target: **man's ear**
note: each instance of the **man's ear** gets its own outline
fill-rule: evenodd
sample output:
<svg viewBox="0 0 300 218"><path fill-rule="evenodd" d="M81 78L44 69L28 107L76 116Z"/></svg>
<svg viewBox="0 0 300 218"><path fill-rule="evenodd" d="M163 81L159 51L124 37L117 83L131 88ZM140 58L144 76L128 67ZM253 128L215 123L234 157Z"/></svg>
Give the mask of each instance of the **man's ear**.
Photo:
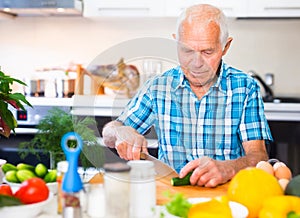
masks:
<svg viewBox="0 0 300 218"><path fill-rule="evenodd" d="M223 57L227 52L230 46L233 39L232 37L229 37L227 40L225 47L223 51L223 55L222 53Z"/></svg>

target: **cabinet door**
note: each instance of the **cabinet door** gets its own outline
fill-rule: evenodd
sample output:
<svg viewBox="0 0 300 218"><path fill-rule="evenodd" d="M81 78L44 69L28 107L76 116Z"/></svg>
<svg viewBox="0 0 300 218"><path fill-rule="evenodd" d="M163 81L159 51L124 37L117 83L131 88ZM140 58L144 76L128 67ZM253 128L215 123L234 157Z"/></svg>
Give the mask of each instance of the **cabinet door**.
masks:
<svg viewBox="0 0 300 218"><path fill-rule="evenodd" d="M247 4L246 3L247 0L237 0L239 1L233 0L165 0L165 15L168 16L178 16L183 9L189 6L197 4L210 4L215 6L221 9L227 17L239 17L244 15L245 13Z"/></svg>
<svg viewBox="0 0 300 218"><path fill-rule="evenodd" d="M300 0L248 0L248 6L247 17L299 17L300 15Z"/></svg>
<svg viewBox="0 0 300 218"><path fill-rule="evenodd" d="M86 17L96 17L100 16L117 17L137 17L158 16L162 16L163 8L163 2L159 0L126 0L128 1L120 0L84 0L84 11L83 15Z"/></svg>

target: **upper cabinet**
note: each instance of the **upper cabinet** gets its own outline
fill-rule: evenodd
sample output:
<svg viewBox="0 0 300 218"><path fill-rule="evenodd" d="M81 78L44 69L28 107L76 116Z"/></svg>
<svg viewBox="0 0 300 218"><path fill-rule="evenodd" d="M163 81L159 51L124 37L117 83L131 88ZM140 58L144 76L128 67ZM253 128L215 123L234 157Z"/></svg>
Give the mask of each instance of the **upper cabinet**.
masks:
<svg viewBox="0 0 300 218"><path fill-rule="evenodd" d="M163 16L163 2L159 0L126 0L128 1L120 0L84 0L84 11L83 16L88 17L106 16L111 17L140 17L159 16Z"/></svg>
<svg viewBox="0 0 300 218"><path fill-rule="evenodd" d="M165 13L164 11L165 16L178 16L183 9L189 6L196 4L210 4L219 7L224 12L226 16L231 17L237 17L241 16L245 13L246 7L245 0L237 0L239 1L233 0L164 0L165 2Z"/></svg>
<svg viewBox="0 0 300 218"><path fill-rule="evenodd" d="M242 17L259 17L266 18L271 17L269 18L275 17L273 18L280 17L300 17L300 0L248 0L247 3L247 13Z"/></svg>
<svg viewBox="0 0 300 218"><path fill-rule="evenodd" d="M214 5L222 9L226 16L236 18L253 18L260 17L258 18L279 17L300 17L300 0L226 0L125 0L84 0L84 11L83 15L87 17L103 16L116 17L177 17L183 9L191 5L196 4L205 3Z"/></svg>

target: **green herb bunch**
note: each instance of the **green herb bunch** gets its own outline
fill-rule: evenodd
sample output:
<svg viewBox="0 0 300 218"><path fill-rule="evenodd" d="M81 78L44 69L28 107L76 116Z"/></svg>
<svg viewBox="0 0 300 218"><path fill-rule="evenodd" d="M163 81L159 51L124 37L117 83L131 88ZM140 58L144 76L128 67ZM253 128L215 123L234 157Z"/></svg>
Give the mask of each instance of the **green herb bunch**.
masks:
<svg viewBox="0 0 300 218"><path fill-rule="evenodd" d="M85 117L81 118L77 116L74 116L61 109L57 107L52 108L54 109L49 110L47 115L42 119L37 126L38 131L32 140L28 142L24 142L20 143L19 148L21 149L20 154L21 158L25 158L29 153L36 155L37 158L40 158L39 154L41 154L36 150L42 150L44 154L50 152L52 160L55 162L52 167L56 167L56 163L66 158L61 147L61 140L64 134L71 132L77 132L81 137L83 141L83 148L80 157L81 165L85 168L95 166L99 168L103 160L102 151L101 145L97 143L97 138L94 131L91 127L96 126L96 121L91 117ZM67 145L70 147L74 146L72 143Z"/></svg>
<svg viewBox="0 0 300 218"><path fill-rule="evenodd" d="M20 93L12 93L11 85L15 82L25 86L27 85L23 82L19 80L6 75L1 71L0 72L0 134L8 138L10 136L11 130L15 133L15 129L17 126L17 122L14 116L8 107L10 105L15 108L25 110L24 106L23 106L22 102L29 106L31 106L31 105L26 99L24 95Z"/></svg>

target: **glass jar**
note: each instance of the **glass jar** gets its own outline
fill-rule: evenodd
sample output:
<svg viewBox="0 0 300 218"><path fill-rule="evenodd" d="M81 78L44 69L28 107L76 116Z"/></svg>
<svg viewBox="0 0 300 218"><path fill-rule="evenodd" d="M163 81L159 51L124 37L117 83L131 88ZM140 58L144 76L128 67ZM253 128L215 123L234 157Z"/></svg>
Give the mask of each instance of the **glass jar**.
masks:
<svg viewBox="0 0 300 218"><path fill-rule="evenodd" d="M106 218L119 218L121 213L122 218L129 218L129 190L130 186L129 179L130 166L124 163L115 163L104 164L104 172L105 170L104 177L105 198L106 204Z"/></svg>
<svg viewBox="0 0 300 218"><path fill-rule="evenodd" d="M62 182L65 172L66 173L68 169L68 162L66 161L61 161L57 163L57 197L57 213L60 214L62 213L63 209L63 199Z"/></svg>
<svg viewBox="0 0 300 218"><path fill-rule="evenodd" d="M131 167L130 176L130 218L151 218L155 216L156 196L155 170L153 162L145 160L134 160L127 163Z"/></svg>

